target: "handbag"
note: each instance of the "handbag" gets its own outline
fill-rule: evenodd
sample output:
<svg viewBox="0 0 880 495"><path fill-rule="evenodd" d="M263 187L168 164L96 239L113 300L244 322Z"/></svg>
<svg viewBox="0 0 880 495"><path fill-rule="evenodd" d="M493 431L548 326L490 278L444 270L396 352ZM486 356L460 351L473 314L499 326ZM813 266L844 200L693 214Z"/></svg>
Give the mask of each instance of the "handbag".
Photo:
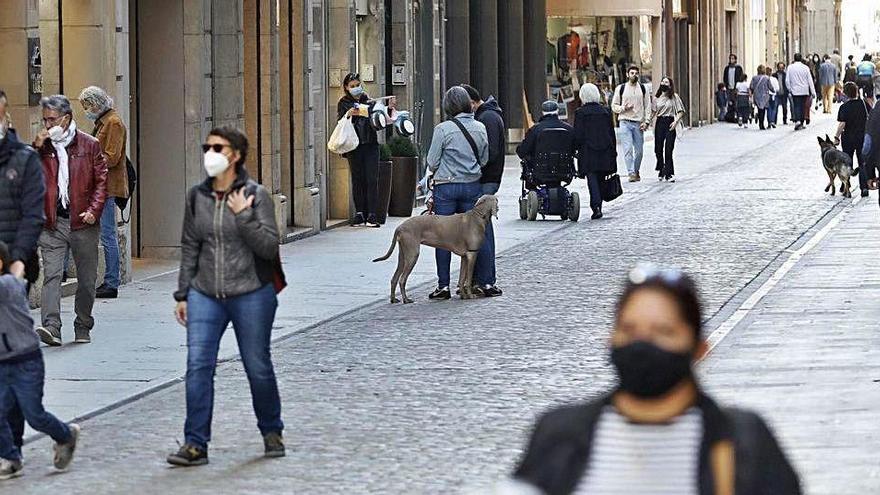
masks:
<svg viewBox="0 0 880 495"><path fill-rule="evenodd" d="M608 202L612 201L622 195L623 191L620 176L616 173L602 178L600 184L600 194L603 201Z"/></svg>
<svg viewBox="0 0 880 495"><path fill-rule="evenodd" d="M337 124L327 143L328 150L336 154L343 155L355 150L360 144L355 128L350 117L342 117Z"/></svg>

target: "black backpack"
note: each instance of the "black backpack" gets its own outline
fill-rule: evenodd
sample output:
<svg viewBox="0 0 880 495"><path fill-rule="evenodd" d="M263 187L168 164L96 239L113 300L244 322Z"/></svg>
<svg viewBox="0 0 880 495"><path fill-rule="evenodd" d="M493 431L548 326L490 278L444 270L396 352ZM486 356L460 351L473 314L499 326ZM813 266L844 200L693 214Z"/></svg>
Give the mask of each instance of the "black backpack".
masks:
<svg viewBox="0 0 880 495"><path fill-rule="evenodd" d="M124 224L128 223L131 218L131 212L129 212L129 217L127 220L124 216L124 212L130 199L136 191L136 187L138 180L137 173L132 163L128 157L126 157L127 189L128 193L128 197L115 197L116 206L121 210L122 215L121 216Z"/></svg>

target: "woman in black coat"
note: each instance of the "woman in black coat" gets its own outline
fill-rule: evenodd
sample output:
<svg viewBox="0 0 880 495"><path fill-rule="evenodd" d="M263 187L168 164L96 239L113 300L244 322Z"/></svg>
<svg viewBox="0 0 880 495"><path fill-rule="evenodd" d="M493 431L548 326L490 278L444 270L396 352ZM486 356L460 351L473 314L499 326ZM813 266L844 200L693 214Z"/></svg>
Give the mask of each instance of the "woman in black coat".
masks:
<svg viewBox="0 0 880 495"><path fill-rule="evenodd" d="M358 74L350 73L345 76L343 83L344 96L339 100L337 107L337 121L347 116L352 118L352 122L359 139L358 147L345 155L349 162L351 175L353 197L356 213L352 226L363 225L378 228L379 224L376 215L378 204L378 166L380 154L377 133L370 123L369 115L374 105L365 92Z"/></svg>
<svg viewBox="0 0 880 495"><path fill-rule="evenodd" d="M608 108L600 104L600 96L599 89L593 84L588 83L581 86L579 97L583 105L575 112L575 137L578 148L578 176L587 179L590 197L590 206L593 212L591 219L597 219L602 218L602 201L600 185L605 176L615 173L617 169L617 148L615 130L612 122L611 113Z"/></svg>

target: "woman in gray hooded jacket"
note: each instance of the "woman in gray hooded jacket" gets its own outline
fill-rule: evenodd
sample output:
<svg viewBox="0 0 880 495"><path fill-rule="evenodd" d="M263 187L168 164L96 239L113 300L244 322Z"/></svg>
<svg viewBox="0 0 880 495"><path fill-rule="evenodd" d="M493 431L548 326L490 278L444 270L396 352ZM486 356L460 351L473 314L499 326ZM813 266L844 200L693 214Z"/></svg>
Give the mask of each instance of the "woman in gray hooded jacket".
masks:
<svg viewBox="0 0 880 495"><path fill-rule="evenodd" d="M166 458L169 463L182 466L202 465L208 463L207 446L210 438L213 404L214 376L220 341L229 323L233 326L250 387L259 429L263 437L266 457L281 457L285 453L282 435L281 404L270 353L271 332L277 306L276 289L273 283L273 267L278 255L279 240L273 202L267 190L249 178L244 166L249 142L242 132L231 126L212 129L204 145L204 166L209 178L189 191L184 217L179 284L174 296L178 302L175 312L178 321L187 328L186 416L184 445Z"/></svg>

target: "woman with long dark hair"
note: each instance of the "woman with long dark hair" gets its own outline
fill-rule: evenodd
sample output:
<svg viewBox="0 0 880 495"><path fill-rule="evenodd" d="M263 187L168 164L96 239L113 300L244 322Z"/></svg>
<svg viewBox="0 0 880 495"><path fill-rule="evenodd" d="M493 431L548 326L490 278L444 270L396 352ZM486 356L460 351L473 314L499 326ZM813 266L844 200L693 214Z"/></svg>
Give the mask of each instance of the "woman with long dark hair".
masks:
<svg viewBox="0 0 880 495"><path fill-rule="evenodd" d="M344 94L337 104L337 120L347 117L351 118L359 140L358 147L345 155L348 160L350 168L353 198L356 212L352 225L365 225L376 228L380 227L376 214L378 206L378 187L379 147L377 133L370 122L369 116L374 104L366 93L359 74L349 72L342 81Z"/></svg>
<svg viewBox="0 0 880 495"><path fill-rule="evenodd" d="M281 403L270 353L271 333L277 307L273 262L277 261L279 240L273 201L268 191L250 178L244 165L248 149L247 136L231 126L212 129L203 146L203 163L208 179L189 190L186 200L181 247L181 260L175 314L179 323L187 328L187 347L185 444L166 458L170 464L185 466L208 464L207 446L210 440L214 393L214 375L221 338L230 322L233 326L250 388L259 430L263 437L266 457L282 457L285 453L282 437Z"/></svg>
<svg viewBox="0 0 880 495"><path fill-rule="evenodd" d="M656 165L655 169L658 173L659 180L664 181L675 182L674 173L673 152L679 124L686 114L684 106L680 97L675 91L673 79L664 76L652 102L653 107L655 140L654 144L656 160Z"/></svg>

